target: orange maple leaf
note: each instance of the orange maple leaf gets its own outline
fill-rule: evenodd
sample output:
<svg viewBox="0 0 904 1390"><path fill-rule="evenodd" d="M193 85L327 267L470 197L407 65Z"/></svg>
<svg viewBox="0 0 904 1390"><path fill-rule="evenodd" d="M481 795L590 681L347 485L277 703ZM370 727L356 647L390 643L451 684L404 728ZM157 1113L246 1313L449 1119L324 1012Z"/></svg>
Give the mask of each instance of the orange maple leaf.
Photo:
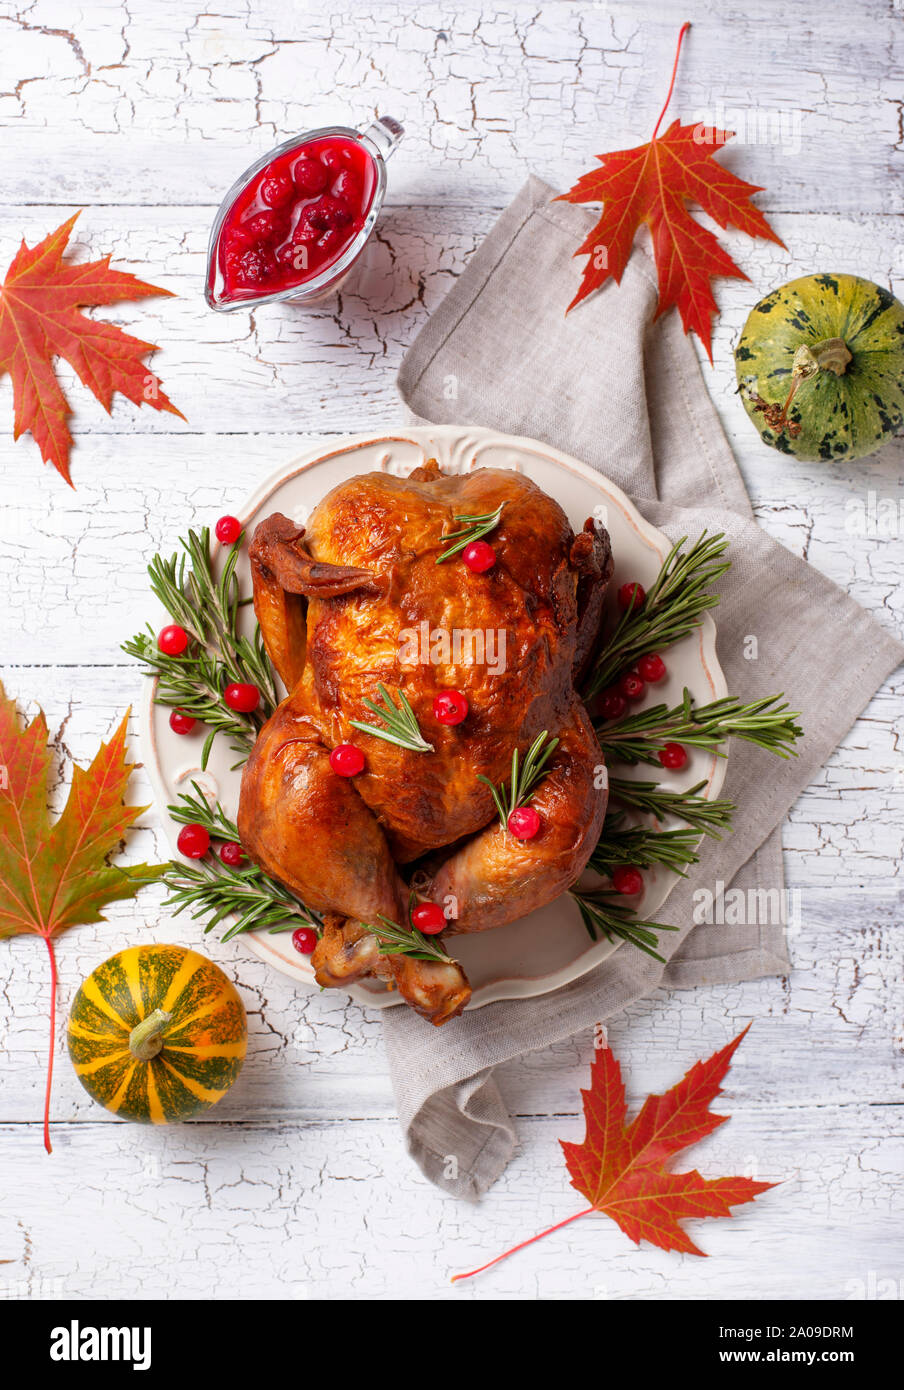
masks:
<svg viewBox="0 0 904 1390"><path fill-rule="evenodd" d="M79 308L172 293L141 281L131 274L110 269L110 257L77 265L62 259L78 212L32 249L22 241L0 289L0 374L10 373L14 392L14 439L29 431L39 446L44 462L51 462L70 485L69 454L72 439L67 422L71 409L53 370L53 358L63 357L109 413L114 391L118 390L139 406L144 403L185 418L163 393L158 379L141 360L157 348L108 323L88 318Z"/></svg>
<svg viewBox="0 0 904 1390"><path fill-rule="evenodd" d="M666 1094L648 1096L636 1118L628 1125L626 1098L619 1064L609 1048L598 1049L592 1065L590 1090L581 1091L587 1131L582 1145L560 1141L572 1184L591 1205L468 1274L454 1275L453 1282L477 1274L565 1225L595 1211L609 1216L637 1244L643 1239L663 1249L704 1256L679 1222L687 1218L732 1216L731 1207L748 1202L775 1185L743 1177L703 1178L696 1170L676 1174L664 1166L680 1152L705 1137L729 1118L710 1111L736 1050L751 1025L705 1062L698 1062Z"/></svg>
<svg viewBox="0 0 904 1390"><path fill-rule="evenodd" d="M601 216L574 256L588 255L580 287L568 311L611 278L619 283L630 255L637 230L643 222L650 226L659 287L657 318L674 305L679 309L685 333L697 333L712 364L711 321L718 308L710 283L715 276L748 278L719 244L715 236L692 218L686 204L695 202L723 228L733 226L751 235L785 246L749 198L762 189L735 176L714 159L712 150L725 144L734 133L700 125L681 125L676 118L661 137L657 134L672 95L682 41L690 25L686 22L680 32L669 92L649 143L630 149L597 156L603 168L584 174L559 200L575 203L604 203Z"/></svg>
<svg viewBox="0 0 904 1390"><path fill-rule="evenodd" d="M50 1048L45 1099L44 1134L46 1151L50 1152L49 1109L54 1050L57 973L53 936L71 926L104 920L100 908L113 901L134 896L143 884L160 879L166 867L149 865L117 867L106 862L144 807L123 804L123 795L134 765L126 760L127 713L109 743L101 746L88 770L76 765L66 806L54 824L46 811L51 762L45 717L40 711L31 724L20 730L14 701L7 699L0 683L0 939L32 933L45 939L51 967Z"/></svg>

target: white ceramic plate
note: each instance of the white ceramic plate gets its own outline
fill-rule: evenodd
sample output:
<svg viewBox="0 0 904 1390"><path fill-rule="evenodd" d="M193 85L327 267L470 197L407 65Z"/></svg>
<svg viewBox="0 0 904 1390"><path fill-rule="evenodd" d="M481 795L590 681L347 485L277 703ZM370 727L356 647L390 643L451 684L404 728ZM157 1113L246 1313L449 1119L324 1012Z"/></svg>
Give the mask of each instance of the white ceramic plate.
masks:
<svg viewBox="0 0 904 1390"><path fill-rule="evenodd" d="M620 489L588 466L539 442L470 427L404 427L392 434L350 436L315 446L285 465L255 492L237 513L247 529L277 509L304 525L317 502L333 487L359 473L380 469L403 476L433 456L444 470L459 473L483 466L521 470L561 504L576 532L592 514L606 526L611 536L616 569L609 597L628 579L650 587L670 547L667 538L643 519ZM454 952L465 968L473 985L472 1009L500 999L528 997L554 990L591 969L618 948L619 942L590 941L574 903L565 896L514 923L488 932L455 938ZM204 730L186 736L175 735L168 726L169 709L153 704L154 680L146 681L142 726L145 761L175 854L177 828L164 811L194 779L235 818L241 773L229 769L234 758L223 738L216 741L206 772L199 770ZM668 678L648 693L647 703L678 703L685 685L699 704L728 694L716 656L716 627L707 614L700 629L667 651ZM242 937L249 950L301 983L317 989L308 959L293 950L290 933L258 932ZM724 779L726 760L693 750L684 770L668 776L676 790L706 779L706 797L717 798ZM633 905L649 918L661 907L677 879L665 869L646 872L644 895ZM376 981L352 987L352 996L377 1007L401 1002L397 993L387 991ZM244 555L237 566L243 592L250 592L250 573ZM656 778L653 768L619 769L622 774L648 780Z"/></svg>

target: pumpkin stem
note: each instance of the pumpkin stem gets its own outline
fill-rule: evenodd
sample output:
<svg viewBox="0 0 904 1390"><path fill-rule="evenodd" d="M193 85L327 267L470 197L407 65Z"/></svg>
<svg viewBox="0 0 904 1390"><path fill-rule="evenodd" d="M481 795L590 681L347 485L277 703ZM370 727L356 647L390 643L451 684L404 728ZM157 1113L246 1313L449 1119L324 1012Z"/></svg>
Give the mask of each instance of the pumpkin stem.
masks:
<svg viewBox="0 0 904 1390"><path fill-rule="evenodd" d="M796 350L792 363L792 379L806 380L815 375L821 370L829 370L837 376L843 375L852 359L852 355L843 339L837 337L824 340L812 346L802 345Z"/></svg>
<svg viewBox="0 0 904 1390"><path fill-rule="evenodd" d="M151 1061L163 1048L162 1030L172 1017L171 1013L158 1009L153 1010L144 1020L131 1030L129 1041L129 1047L132 1054L138 1061Z"/></svg>
<svg viewBox="0 0 904 1390"><path fill-rule="evenodd" d="M802 344L797 348L792 361L791 386L784 402L780 407L777 403L769 404L758 396L751 396L755 410L762 412L769 427L778 433L786 429L793 438L800 433L800 426L788 421L788 411L800 385L825 369L839 376L843 376L853 356L842 338L830 338L810 346Z"/></svg>

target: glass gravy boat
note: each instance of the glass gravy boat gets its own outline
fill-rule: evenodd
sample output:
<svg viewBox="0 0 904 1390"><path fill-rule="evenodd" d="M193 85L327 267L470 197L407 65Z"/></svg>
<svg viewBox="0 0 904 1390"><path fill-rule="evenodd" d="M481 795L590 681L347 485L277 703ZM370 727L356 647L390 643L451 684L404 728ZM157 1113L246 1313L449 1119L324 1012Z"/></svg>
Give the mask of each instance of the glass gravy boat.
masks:
<svg viewBox="0 0 904 1390"><path fill-rule="evenodd" d="M391 117L379 117L361 133L344 126L325 127L304 132L271 149L245 170L223 199L212 226L208 249L205 296L208 307L220 313L274 302L289 301L302 307L316 306L339 290L361 253L372 232L384 200L386 187L386 162L403 136L403 126ZM359 148L369 164L373 178L373 188L361 224L352 238L333 259L327 259L317 271L293 284L268 289L265 281L259 286L230 287L224 273L221 241L231 213L248 188L269 165L294 152L301 156L303 147L335 137ZM295 270L305 271L295 262Z"/></svg>

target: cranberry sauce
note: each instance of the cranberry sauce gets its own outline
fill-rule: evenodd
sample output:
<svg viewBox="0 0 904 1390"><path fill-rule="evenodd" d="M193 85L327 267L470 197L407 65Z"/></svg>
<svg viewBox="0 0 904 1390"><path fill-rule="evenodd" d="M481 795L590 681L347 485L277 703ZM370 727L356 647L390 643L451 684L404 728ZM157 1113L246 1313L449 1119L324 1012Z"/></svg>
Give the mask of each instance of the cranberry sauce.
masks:
<svg viewBox="0 0 904 1390"><path fill-rule="evenodd" d="M346 137L332 135L316 139L274 159L241 192L227 214L218 239L216 257L227 300L250 299L301 286L316 277L338 259L361 230L371 205L377 181L373 158L363 146Z"/></svg>

